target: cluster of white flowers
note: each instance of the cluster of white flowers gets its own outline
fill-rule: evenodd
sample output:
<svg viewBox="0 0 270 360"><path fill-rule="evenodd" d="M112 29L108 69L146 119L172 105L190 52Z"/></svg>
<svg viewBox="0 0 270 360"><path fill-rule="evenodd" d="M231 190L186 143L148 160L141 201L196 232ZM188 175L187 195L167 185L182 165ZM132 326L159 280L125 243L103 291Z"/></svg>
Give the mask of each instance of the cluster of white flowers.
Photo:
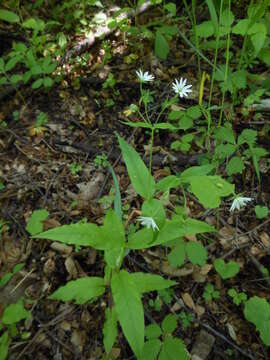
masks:
<svg viewBox="0 0 270 360"><path fill-rule="evenodd" d="M184 97L188 97L188 93L192 92L191 87L193 86L191 85L186 85L187 81L187 80L181 77L180 80L175 79L175 80L172 85L172 88L174 92L182 98ZM138 78L141 83L151 82L154 81L154 76L148 73L149 72L143 72L140 68L136 73Z"/></svg>
<svg viewBox="0 0 270 360"><path fill-rule="evenodd" d="M235 209L240 210L241 208L246 206L247 204L248 203L252 201L253 199L251 198L238 196L234 199L230 209L230 212L233 212Z"/></svg>
<svg viewBox="0 0 270 360"><path fill-rule="evenodd" d="M142 225L147 227L147 229L151 228L151 226L154 231L157 230L159 231L159 229L157 225L152 217L146 217L140 216L142 217L138 217L137 221L139 221Z"/></svg>

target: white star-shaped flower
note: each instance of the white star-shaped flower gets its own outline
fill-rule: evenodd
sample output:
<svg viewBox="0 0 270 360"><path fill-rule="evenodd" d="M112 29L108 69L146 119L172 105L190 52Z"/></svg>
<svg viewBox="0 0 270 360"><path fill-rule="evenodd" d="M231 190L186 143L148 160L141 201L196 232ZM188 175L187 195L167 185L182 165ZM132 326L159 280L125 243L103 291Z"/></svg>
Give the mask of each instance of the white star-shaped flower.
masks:
<svg viewBox="0 0 270 360"><path fill-rule="evenodd" d="M142 225L147 227L147 229L151 228L151 226L154 231L155 231L156 228L159 232L159 229L157 225L152 217L144 217L142 216L138 218L137 221L139 221Z"/></svg>
<svg viewBox="0 0 270 360"><path fill-rule="evenodd" d="M145 72L143 73L141 69L137 71L136 72L136 73L140 82L144 83L145 82L152 82L154 80L154 76L148 73L149 72Z"/></svg>
<svg viewBox="0 0 270 360"><path fill-rule="evenodd" d="M239 210L243 207L245 207L247 203L252 201L253 200L252 198L244 197L239 196L234 199L230 209L230 212L232 212L236 209Z"/></svg>
<svg viewBox="0 0 270 360"><path fill-rule="evenodd" d="M175 79L175 81L172 86L174 92L182 98L184 97L188 97L188 93L192 92L191 87L193 86L191 85L186 85L187 80L183 78L180 78L180 80Z"/></svg>

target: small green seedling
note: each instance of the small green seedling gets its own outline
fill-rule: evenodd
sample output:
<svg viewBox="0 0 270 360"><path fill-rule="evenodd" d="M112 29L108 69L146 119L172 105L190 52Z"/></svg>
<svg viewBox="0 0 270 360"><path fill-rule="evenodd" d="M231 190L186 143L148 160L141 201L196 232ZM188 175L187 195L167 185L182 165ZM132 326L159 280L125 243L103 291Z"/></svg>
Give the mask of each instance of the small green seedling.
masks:
<svg viewBox="0 0 270 360"><path fill-rule="evenodd" d="M192 323L194 320L194 315L191 313L187 312L183 310L180 314L179 317L180 322L183 329L185 330L189 327L190 327Z"/></svg>
<svg viewBox="0 0 270 360"><path fill-rule="evenodd" d="M38 128L43 126L47 124L49 120L48 116L46 113L42 112L39 112L41 113L37 116L36 121L36 128Z"/></svg>
<svg viewBox="0 0 270 360"><path fill-rule="evenodd" d="M107 167L109 163L108 162L107 156L104 154L100 154L102 155L97 155L94 160L94 164L98 167L102 167L105 168Z"/></svg>
<svg viewBox="0 0 270 360"><path fill-rule="evenodd" d="M80 172L82 171L82 165L74 162L70 164L69 165L69 169L72 175L76 175Z"/></svg>
<svg viewBox="0 0 270 360"><path fill-rule="evenodd" d="M266 346L270 346L270 305L265 298L261 298L256 296L254 296L245 302L244 314L246 319L255 325L257 330L260 332L260 336L262 340Z"/></svg>
<svg viewBox="0 0 270 360"><path fill-rule="evenodd" d="M27 224L26 229L32 236L42 232L43 228L43 221L47 219L49 215L48 211L45 209L41 209L39 210L35 210L32 214Z"/></svg>
<svg viewBox="0 0 270 360"><path fill-rule="evenodd" d="M255 205L255 213L257 218L260 219L266 218L268 216L269 210L267 206L261 206L257 205L256 207Z"/></svg>
<svg viewBox="0 0 270 360"><path fill-rule="evenodd" d="M208 283L205 286L204 290L203 297L206 301L207 302L213 301L219 299L220 297L220 293L217 289L216 291L214 287L212 284Z"/></svg>
<svg viewBox="0 0 270 360"><path fill-rule="evenodd" d="M11 278L24 267L24 263L20 263L16 265L15 265L12 271L4 275L0 280L0 288L6 285Z"/></svg>
<svg viewBox="0 0 270 360"><path fill-rule="evenodd" d="M247 300L247 296L246 293L242 292L238 293L235 289L232 288L228 290L228 294L233 300L234 304L238 306L242 303L244 304Z"/></svg>
<svg viewBox="0 0 270 360"><path fill-rule="evenodd" d="M240 268L239 264L233 261L229 261L228 263L225 263L223 259L216 259L214 263L215 270L217 271L223 280L225 280L233 277L239 272Z"/></svg>
<svg viewBox="0 0 270 360"><path fill-rule="evenodd" d="M145 336L147 340L144 345L142 355L139 359L142 360L156 360L175 359L188 360L189 358L188 354L183 341L179 339L172 336L172 333L176 330L178 317L177 315L169 314L163 320L161 326L154 324L148 325L145 330Z"/></svg>

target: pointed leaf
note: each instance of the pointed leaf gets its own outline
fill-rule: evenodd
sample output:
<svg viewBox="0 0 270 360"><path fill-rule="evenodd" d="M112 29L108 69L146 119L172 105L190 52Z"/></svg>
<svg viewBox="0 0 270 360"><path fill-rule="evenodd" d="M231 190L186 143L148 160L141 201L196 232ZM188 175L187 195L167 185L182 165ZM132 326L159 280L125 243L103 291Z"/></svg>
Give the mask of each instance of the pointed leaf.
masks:
<svg viewBox="0 0 270 360"><path fill-rule="evenodd" d="M3 324L8 325L15 324L20 321L24 319L29 319L31 316L30 312L25 309L23 300L21 299L15 304L11 304L7 306L4 310L1 320Z"/></svg>
<svg viewBox="0 0 270 360"><path fill-rule="evenodd" d="M174 332L177 326L177 324L178 316L174 314L169 314L163 319L162 323L162 327L163 333L167 334L172 333Z"/></svg>
<svg viewBox="0 0 270 360"><path fill-rule="evenodd" d="M9 334L8 330L1 335L0 340L0 360L5 360L7 358L9 345L10 345L11 339L9 336Z"/></svg>
<svg viewBox="0 0 270 360"><path fill-rule="evenodd" d="M162 227L166 219L166 216L164 208L162 202L156 199L145 200L142 206L142 216L146 217L150 217L153 218L159 229Z"/></svg>
<svg viewBox="0 0 270 360"><path fill-rule="evenodd" d="M121 149L122 153L127 169L131 182L136 192L140 195L145 198L149 198L153 196L155 189L155 183L154 179L139 155L129 144L118 135L118 139Z"/></svg>
<svg viewBox="0 0 270 360"><path fill-rule="evenodd" d="M0 9L0 19L7 22L12 23L20 22L20 19L18 15L13 12L12 12L4 9Z"/></svg>
<svg viewBox="0 0 270 360"><path fill-rule="evenodd" d="M177 244L169 254L168 257L168 259L170 266L174 267L174 268L182 266L184 264L186 256L186 250L185 252L186 247L184 241L182 241Z"/></svg>
<svg viewBox="0 0 270 360"><path fill-rule="evenodd" d="M105 291L104 279L97 277L86 277L71 281L67 283L67 284L61 287L48 297L51 299L56 300L66 301L70 301L74 300L76 304L83 304L103 294Z"/></svg>
<svg viewBox="0 0 270 360"><path fill-rule="evenodd" d="M139 272L130 274L131 280L135 283L137 290L141 293L143 293L157 290L161 290L177 284L176 282L170 280L166 280L160 276L158 275L142 273L143 272Z"/></svg>
<svg viewBox="0 0 270 360"><path fill-rule="evenodd" d="M115 342L117 335L117 318L116 313L114 307L111 309L107 308L105 311L105 321L103 331L104 338L103 340L106 353L109 354Z"/></svg>
<svg viewBox="0 0 270 360"><path fill-rule="evenodd" d="M155 50L154 48L155 54L156 56L163 60L166 60L170 50L169 45L166 39L159 30L156 32L155 41Z"/></svg>
<svg viewBox="0 0 270 360"><path fill-rule="evenodd" d="M151 243L153 242L154 237L154 233L152 229L143 228L143 229L129 235L128 239L127 248L134 249L142 249L146 248L151 247Z"/></svg>
<svg viewBox="0 0 270 360"><path fill-rule="evenodd" d="M27 224L26 229L31 235L35 235L39 233L43 230L43 221L47 219L49 215L48 211L45 209L41 209L39 210L35 210L32 214Z"/></svg>
<svg viewBox="0 0 270 360"><path fill-rule="evenodd" d="M76 224L64 225L44 232L37 235L33 236L34 238L54 240L70 245L85 246L90 246L96 248L94 249L103 250L110 247L109 239L104 239L99 227L95 224L81 223Z"/></svg>
<svg viewBox="0 0 270 360"><path fill-rule="evenodd" d="M113 272L111 284L113 298L118 319L122 328L124 334L128 342L136 356L140 357L144 344L144 312L140 294L138 290L129 273L123 270L118 273Z"/></svg>
<svg viewBox="0 0 270 360"><path fill-rule="evenodd" d="M140 360L156 360L162 344L160 340L158 339L151 339L145 343L143 348L142 355L140 358Z"/></svg>
<svg viewBox="0 0 270 360"><path fill-rule="evenodd" d="M189 357L186 348L184 344L180 339L176 338L168 337L170 338L165 339L163 343L162 349L159 358L159 360L173 360L178 359L185 360L189 360Z"/></svg>
<svg viewBox="0 0 270 360"><path fill-rule="evenodd" d="M206 262L207 256L207 252L203 245L198 242L191 241L186 244L186 252L188 257L192 264L196 265L197 264L201 266L204 266Z"/></svg>

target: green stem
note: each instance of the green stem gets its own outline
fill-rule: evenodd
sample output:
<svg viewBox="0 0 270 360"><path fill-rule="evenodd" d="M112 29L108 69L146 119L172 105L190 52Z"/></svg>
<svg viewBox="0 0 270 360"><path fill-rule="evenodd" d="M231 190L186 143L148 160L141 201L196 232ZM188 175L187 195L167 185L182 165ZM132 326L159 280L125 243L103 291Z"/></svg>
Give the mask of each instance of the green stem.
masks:
<svg viewBox="0 0 270 360"><path fill-rule="evenodd" d="M219 18L218 27L216 35L215 51L214 60L214 65L213 67L211 81L209 98L208 105L209 108L211 105L213 91L214 81L216 69L217 60L219 47L220 31L220 26L221 16L223 8L223 0L221 0L220 7Z"/></svg>
<svg viewBox="0 0 270 360"><path fill-rule="evenodd" d="M153 126L151 130L150 146L150 150L149 167L149 185L148 187L150 191L151 185L151 178L152 162L153 147L154 139L154 132L155 130ZM149 200L150 198L150 193L149 195Z"/></svg>
<svg viewBox="0 0 270 360"><path fill-rule="evenodd" d="M230 32L229 30L227 37L226 55L225 74L224 80L225 86L222 91L222 96L220 113L219 117L218 126L219 128L221 125L223 112L224 110L224 106L225 94L227 83L228 78L229 62L229 58L230 40ZM228 4L229 6L229 12L231 8L231 0L229 0Z"/></svg>

